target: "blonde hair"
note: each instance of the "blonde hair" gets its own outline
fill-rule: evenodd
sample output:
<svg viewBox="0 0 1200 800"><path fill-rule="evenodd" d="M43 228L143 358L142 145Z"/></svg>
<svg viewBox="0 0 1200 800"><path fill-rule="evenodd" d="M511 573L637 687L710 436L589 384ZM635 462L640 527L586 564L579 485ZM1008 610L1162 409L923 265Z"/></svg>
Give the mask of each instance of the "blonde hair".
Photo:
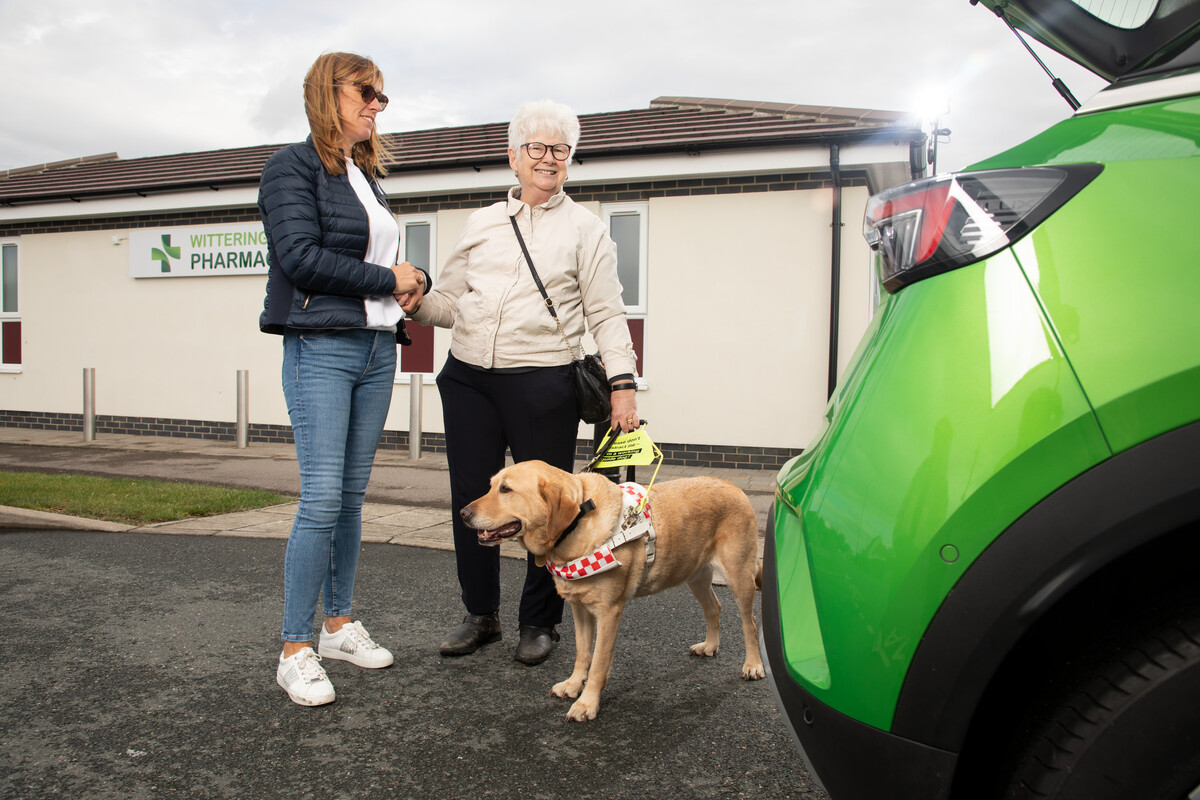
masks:
<svg viewBox="0 0 1200 800"><path fill-rule="evenodd" d="M509 148L519 153L523 144L532 136L543 130L560 135L574 153L580 134L580 124L576 115L568 106L548 100L524 102L517 110L508 128L508 140ZM550 146L556 142L544 142Z"/></svg>
<svg viewBox="0 0 1200 800"><path fill-rule="evenodd" d="M327 172L333 175L342 175L346 170L343 154L338 144L344 131L338 109L337 91L340 84L361 83L382 86L383 78L381 72L371 59L351 53L333 52L320 55L310 68L304 80L304 102L314 146ZM369 138L353 145L350 154L355 164L368 176L387 174L381 158L388 153L374 126Z"/></svg>

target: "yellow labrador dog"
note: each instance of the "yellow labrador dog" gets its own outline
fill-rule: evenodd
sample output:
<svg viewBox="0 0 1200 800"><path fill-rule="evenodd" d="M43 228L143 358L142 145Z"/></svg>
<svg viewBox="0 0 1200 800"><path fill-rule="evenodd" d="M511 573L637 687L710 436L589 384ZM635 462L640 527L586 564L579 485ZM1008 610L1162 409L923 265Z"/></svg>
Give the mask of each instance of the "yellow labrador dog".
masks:
<svg viewBox="0 0 1200 800"><path fill-rule="evenodd" d="M566 716L572 721L594 720L612 662L618 626L627 600L686 583L701 603L706 623L706 639L690 648L693 655L714 656L718 651L721 604L712 589L713 561L720 563L740 612L746 655L741 677L752 681L766 676L759 652L753 607L755 593L761 581L757 555L757 526L755 513L743 491L724 481L703 477L675 480L653 486L649 501L649 522L653 529L653 541L635 507L622 499L629 491L594 473L571 474L537 460L506 467L492 478L489 492L464 508L461 513L467 525L477 530L479 543L493 545L513 537L554 573L558 592L571 604L576 634L577 655L572 676L551 688L553 696L578 698ZM633 520L631 540L606 548L626 518Z"/></svg>

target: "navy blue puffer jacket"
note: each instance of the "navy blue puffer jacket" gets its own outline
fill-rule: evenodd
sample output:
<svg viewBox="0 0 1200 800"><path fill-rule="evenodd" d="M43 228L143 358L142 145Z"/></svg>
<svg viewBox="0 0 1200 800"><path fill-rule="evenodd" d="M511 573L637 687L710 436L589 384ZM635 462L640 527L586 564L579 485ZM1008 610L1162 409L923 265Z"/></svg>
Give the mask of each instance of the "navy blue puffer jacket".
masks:
<svg viewBox="0 0 1200 800"><path fill-rule="evenodd" d="M363 298L392 295L396 283L391 271L363 261L369 240L369 219L346 174L335 176L327 172L309 138L306 142L290 145L274 153L265 164L260 182L258 204L268 242L268 275L264 308L259 321L261 331L282 334L286 327L317 328L362 328L367 320ZM386 207L384 196L376 181L370 180L374 193ZM402 327L397 333L398 340L403 337Z"/></svg>

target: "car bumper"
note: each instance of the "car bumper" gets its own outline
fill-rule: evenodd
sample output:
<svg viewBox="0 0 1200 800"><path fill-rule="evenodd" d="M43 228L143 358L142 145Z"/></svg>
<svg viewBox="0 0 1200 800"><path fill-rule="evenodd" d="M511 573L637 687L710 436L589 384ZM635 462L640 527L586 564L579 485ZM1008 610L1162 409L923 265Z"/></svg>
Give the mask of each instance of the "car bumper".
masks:
<svg viewBox="0 0 1200 800"><path fill-rule="evenodd" d="M782 714L813 777L822 784L833 800L942 800L948 798L958 754L924 745L862 723L844 715L817 699L792 678L784 659L772 519L767 532L763 568L761 642L769 680Z"/></svg>

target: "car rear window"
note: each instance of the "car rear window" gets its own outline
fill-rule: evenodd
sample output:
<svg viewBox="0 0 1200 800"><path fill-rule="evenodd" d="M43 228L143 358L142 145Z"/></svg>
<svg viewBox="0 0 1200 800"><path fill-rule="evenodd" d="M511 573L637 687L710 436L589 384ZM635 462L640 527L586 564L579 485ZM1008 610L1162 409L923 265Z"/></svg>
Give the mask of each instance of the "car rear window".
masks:
<svg viewBox="0 0 1200 800"><path fill-rule="evenodd" d="M1125 29L1137 29L1148 21L1159 4L1159 0L1070 0L1098 19L1112 26Z"/></svg>

